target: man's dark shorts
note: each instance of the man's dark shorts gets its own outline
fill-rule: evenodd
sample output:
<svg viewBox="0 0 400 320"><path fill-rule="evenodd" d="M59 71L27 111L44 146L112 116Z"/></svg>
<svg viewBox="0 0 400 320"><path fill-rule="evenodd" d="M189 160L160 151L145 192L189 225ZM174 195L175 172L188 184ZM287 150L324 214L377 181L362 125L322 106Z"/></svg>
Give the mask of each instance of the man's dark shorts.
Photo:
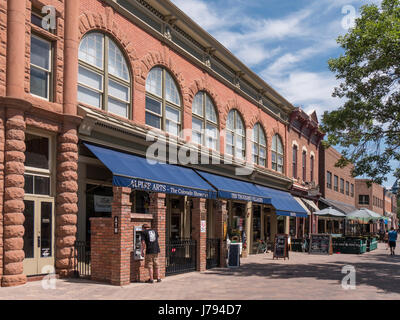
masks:
<svg viewBox="0 0 400 320"><path fill-rule="evenodd" d="M394 248L396 247L396 241L389 241L389 247Z"/></svg>

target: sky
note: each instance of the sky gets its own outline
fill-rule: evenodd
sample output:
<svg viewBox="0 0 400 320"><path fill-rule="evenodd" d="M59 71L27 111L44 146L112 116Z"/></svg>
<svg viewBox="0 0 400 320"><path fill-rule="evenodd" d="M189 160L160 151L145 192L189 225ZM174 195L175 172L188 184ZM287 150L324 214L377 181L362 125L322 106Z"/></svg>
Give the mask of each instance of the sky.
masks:
<svg viewBox="0 0 400 320"><path fill-rule="evenodd" d="M238 58L295 106L299 106L309 113L315 110L320 120L324 111L334 110L343 104L343 100L332 97L333 89L340 84L336 79L334 74L329 70L327 60L338 57L344 52L336 42L337 37L346 33L351 23L351 17L356 17L362 5L371 3L380 4L381 0L173 0L171 1L228 49ZM391 187L395 180L392 175L382 185Z"/></svg>

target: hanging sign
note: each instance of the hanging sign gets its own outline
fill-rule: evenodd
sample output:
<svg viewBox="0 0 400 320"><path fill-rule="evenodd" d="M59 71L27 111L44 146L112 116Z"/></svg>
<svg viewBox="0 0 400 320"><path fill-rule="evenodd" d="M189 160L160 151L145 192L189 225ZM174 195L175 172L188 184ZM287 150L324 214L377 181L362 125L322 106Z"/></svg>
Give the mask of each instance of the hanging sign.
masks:
<svg viewBox="0 0 400 320"><path fill-rule="evenodd" d="M115 216L114 219L114 234L118 234L118 216Z"/></svg>

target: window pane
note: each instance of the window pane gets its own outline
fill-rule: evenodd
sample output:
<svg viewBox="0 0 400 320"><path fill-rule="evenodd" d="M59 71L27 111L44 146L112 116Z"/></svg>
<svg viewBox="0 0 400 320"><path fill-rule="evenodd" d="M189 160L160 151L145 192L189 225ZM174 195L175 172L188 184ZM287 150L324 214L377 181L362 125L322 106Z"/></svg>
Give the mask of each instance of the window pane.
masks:
<svg viewBox="0 0 400 320"><path fill-rule="evenodd" d="M35 194L46 195L50 195L50 179L49 177L35 176L34 179L34 192Z"/></svg>
<svg viewBox="0 0 400 320"><path fill-rule="evenodd" d="M146 112L146 124L156 128L161 129L161 118L153 114Z"/></svg>
<svg viewBox="0 0 400 320"><path fill-rule="evenodd" d="M192 118L192 130L200 132L204 131L203 130L203 122L201 120L194 118Z"/></svg>
<svg viewBox="0 0 400 320"><path fill-rule="evenodd" d="M258 126L260 125L256 124L253 129L252 134L252 141L257 142L258 142L259 132L259 128Z"/></svg>
<svg viewBox="0 0 400 320"><path fill-rule="evenodd" d="M262 129L261 128L260 126L261 131L260 129L260 137L259 141L260 145L267 147L266 146L266 140L265 135Z"/></svg>
<svg viewBox="0 0 400 320"><path fill-rule="evenodd" d="M103 96L99 93L84 87L80 86L78 86L78 101L93 106L100 108L101 108L101 96Z"/></svg>
<svg viewBox="0 0 400 320"><path fill-rule="evenodd" d="M41 28L43 28L42 23L42 18L35 14L32 14L31 17L31 23Z"/></svg>
<svg viewBox="0 0 400 320"><path fill-rule="evenodd" d="M233 155L233 147L232 145L227 143L226 148L226 153L230 155Z"/></svg>
<svg viewBox="0 0 400 320"><path fill-rule="evenodd" d="M259 165L264 166L265 168L266 164L266 160L264 158L260 158L259 161Z"/></svg>
<svg viewBox="0 0 400 320"><path fill-rule="evenodd" d="M48 70L50 69L50 54L51 44L48 42L32 36L31 39L31 64L35 64L34 65L45 69Z"/></svg>
<svg viewBox="0 0 400 320"><path fill-rule="evenodd" d="M192 131L192 140L193 142L198 144L202 144L202 139L201 134L200 132Z"/></svg>
<svg viewBox="0 0 400 320"><path fill-rule="evenodd" d="M239 115L237 113L236 124L236 131L238 134L245 135L245 132L244 128L243 123Z"/></svg>
<svg viewBox="0 0 400 320"><path fill-rule="evenodd" d="M48 73L44 71L35 68L35 67L31 66L30 73L30 91L31 93L44 98L48 98Z"/></svg>
<svg viewBox="0 0 400 320"><path fill-rule="evenodd" d="M229 144L233 145L234 142L234 138L232 133L228 131L226 133L226 143Z"/></svg>
<svg viewBox="0 0 400 320"><path fill-rule="evenodd" d="M234 129L234 110L231 110L228 115L227 122L227 128L233 131Z"/></svg>
<svg viewBox="0 0 400 320"><path fill-rule="evenodd" d="M213 126L207 124L206 131L206 146L208 147L216 150L217 148L218 131L217 127Z"/></svg>
<svg viewBox="0 0 400 320"><path fill-rule="evenodd" d="M279 137L277 135L277 152L282 154L283 152L283 146L281 141Z"/></svg>
<svg viewBox="0 0 400 320"><path fill-rule="evenodd" d="M96 66L101 69L103 69L103 35L99 33L90 33L83 38L80 44L79 51L79 59L89 64Z"/></svg>
<svg viewBox="0 0 400 320"><path fill-rule="evenodd" d="M160 97L162 96L162 69L158 67L154 67L156 68L151 69L148 75L146 82L146 91L147 91Z"/></svg>
<svg viewBox="0 0 400 320"><path fill-rule="evenodd" d="M165 86L166 100L173 103L177 105L180 105L180 99L178 90L176 86L175 82L171 76L167 71L166 74L166 81Z"/></svg>
<svg viewBox="0 0 400 320"><path fill-rule="evenodd" d="M32 201L24 200L25 207L24 211L24 215L25 219L23 224L25 230L23 238L25 257L26 258L34 258L34 233L35 235L34 228L34 213L35 215L34 208L34 201Z"/></svg>
<svg viewBox="0 0 400 320"><path fill-rule="evenodd" d="M129 77L128 68L125 59L122 54L118 47L117 47L113 41L109 40L108 65L108 69L109 73L113 75L121 78L127 81L129 81Z"/></svg>
<svg viewBox="0 0 400 320"><path fill-rule="evenodd" d="M179 125L176 123L172 121L166 120L166 131L176 136L178 136L179 130Z"/></svg>
<svg viewBox="0 0 400 320"><path fill-rule="evenodd" d="M38 168L45 169L49 169L49 139L45 137L36 136L28 133L25 136L26 149L25 156L25 166L33 167Z"/></svg>
<svg viewBox="0 0 400 320"><path fill-rule="evenodd" d="M98 74L80 66L79 65L78 81L81 83L98 90L102 91L102 82L103 77L99 74Z"/></svg>
<svg viewBox="0 0 400 320"><path fill-rule="evenodd" d="M41 257L52 257L52 203L48 202L41 202L41 215L40 224L41 240L41 244L40 253Z"/></svg>
<svg viewBox="0 0 400 320"><path fill-rule="evenodd" d="M272 140L271 150L276 152L277 150L277 136L275 135Z"/></svg>
<svg viewBox="0 0 400 320"><path fill-rule="evenodd" d="M24 175L25 181L24 189L26 194L33 194L33 176L31 175L26 175L26 174Z"/></svg>
<svg viewBox="0 0 400 320"><path fill-rule="evenodd" d="M173 108L166 106L166 118L167 120L171 120L175 122L180 122L180 111L177 110Z"/></svg>
<svg viewBox="0 0 400 320"><path fill-rule="evenodd" d="M217 123L217 118L214 105L211 100L208 96L209 95L205 95L206 99L206 116L207 120L211 121L215 123Z"/></svg>
<svg viewBox="0 0 400 320"><path fill-rule="evenodd" d="M160 115L161 115L161 104L160 102L153 99L149 97L146 97L146 110L148 110L156 113Z"/></svg>
<svg viewBox="0 0 400 320"><path fill-rule="evenodd" d="M108 111L113 113L124 117L128 117L128 106L127 104L111 98L109 98L108 101Z"/></svg>
<svg viewBox="0 0 400 320"><path fill-rule="evenodd" d="M236 139L236 147L241 148L239 149L244 149L245 142L243 138L241 136L237 136Z"/></svg>
<svg viewBox="0 0 400 320"><path fill-rule="evenodd" d="M258 155L259 151L258 153L258 145L255 143L253 143L253 155Z"/></svg>
<svg viewBox="0 0 400 320"><path fill-rule="evenodd" d="M236 154L235 156L240 159L243 159L244 157L244 149L238 148L236 148Z"/></svg>
<svg viewBox="0 0 400 320"><path fill-rule="evenodd" d="M109 81L109 86L108 88L109 94L117 98L128 102L129 100L129 88L114 81L110 80Z"/></svg>
<svg viewBox="0 0 400 320"><path fill-rule="evenodd" d="M193 101L193 105L192 110L193 113L202 117L203 117L203 93L197 93Z"/></svg>
<svg viewBox="0 0 400 320"><path fill-rule="evenodd" d="M260 157L265 158L266 158L266 149L265 148L261 148L260 147L259 152Z"/></svg>

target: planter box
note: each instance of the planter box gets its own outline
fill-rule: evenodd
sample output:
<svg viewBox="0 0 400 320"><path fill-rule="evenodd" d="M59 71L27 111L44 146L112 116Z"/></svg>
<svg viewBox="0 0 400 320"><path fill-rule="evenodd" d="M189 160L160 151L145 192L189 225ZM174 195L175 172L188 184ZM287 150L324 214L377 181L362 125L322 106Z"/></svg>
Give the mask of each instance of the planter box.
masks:
<svg viewBox="0 0 400 320"><path fill-rule="evenodd" d="M349 238L337 238L333 239L333 252L339 252L345 254L361 254L366 252L367 248L367 244L366 240L361 239Z"/></svg>

